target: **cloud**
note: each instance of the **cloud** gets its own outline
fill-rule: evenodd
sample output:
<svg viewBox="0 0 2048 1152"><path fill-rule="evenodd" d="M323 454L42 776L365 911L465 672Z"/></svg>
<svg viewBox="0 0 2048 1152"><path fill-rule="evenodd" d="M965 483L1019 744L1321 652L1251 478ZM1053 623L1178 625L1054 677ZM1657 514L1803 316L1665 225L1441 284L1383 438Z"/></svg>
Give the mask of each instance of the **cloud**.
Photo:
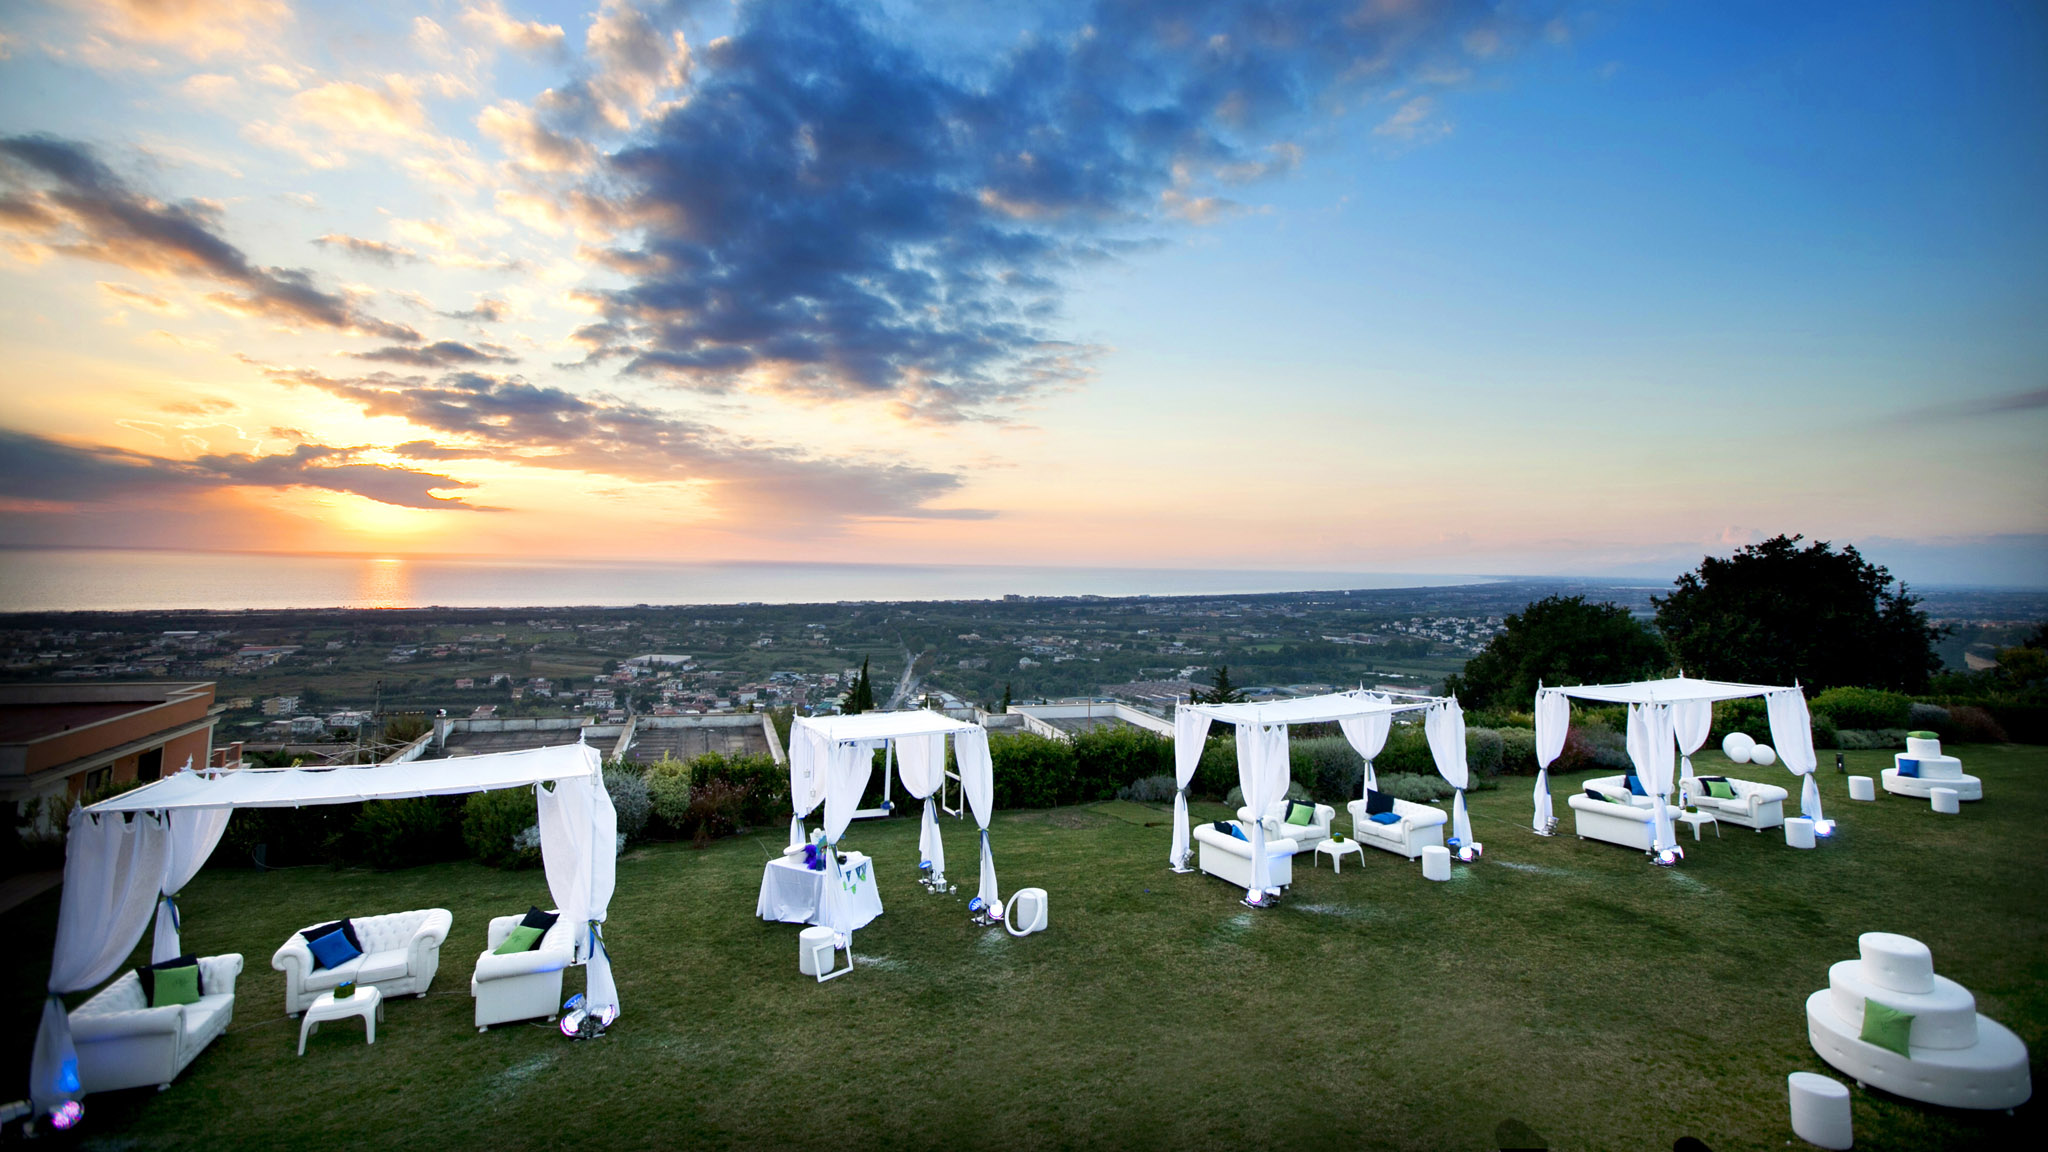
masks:
<svg viewBox="0 0 2048 1152"><path fill-rule="evenodd" d="M426 368L444 368L493 363L516 363L518 358L509 354L510 350L494 344L471 345L450 339L414 347L392 346L368 352L354 354L356 358Z"/></svg>
<svg viewBox="0 0 2048 1152"><path fill-rule="evenodd" d="M95 27L101 32L118 38L163 45L195 58L241 53L250 48L252 38L270 36L293 16L285 0L84 0L84 6L96 9Z"/></svg>
<svg viewBox="0 0 2048 1152"><path fill-rule="evenodd" d="M520 21L507 14L499 0L477 3L472 0L461 15L462 22L473 31L488 36L499 44L528 55L543 57L556 57L561 54L565 31L559 26L533 21Z"/></svg>
<svg viewBox="0 0 2048 1152"><path fill-rule="evenodd" d="M2048 387L1956 404L1952 410L1959 415L1997 415L2041 410L2048 407Z"/></svg>
<svg viewBox="0 0 2048 1152"><path fill-rule="evenodd" d="M317 238L312 242L320 246L335 249L362 259L387 266L395 266L400 263L421 263L422 257L415 251L403 246L336 233L330 233Z"/></svg>
<svg viewBox="0 0 2048 1152"><path fill-rule="evenodd" d="M236 487L283 488L305 487L352 494L399 507L490 511L459 498L433 495L438 490L474 488L470 483L423 471L357 462L355 450L303 443L288 453L268 455L218 454L182 461L100 445L77 445L0 427L0 498L69 504L118 502L175 492Z"/></svg>
<svg viewBox="0 0 2048 1152"><path fill-rule="evenodd" d="M739 5L733 33L700 48L684 96L658 109L629 144L607 156L572 206L587 228L614 229L620 237L593 254L629 284L588 294L601 318L578 333L591 361L617 361L626 371L709 392L744 387L810 400L886 402L902 415L936 421L989 417L1033 395L1085 380L1097 350L1054 332L1065 277L1078 267L1115 256L1171 215L1206 223L1237 208L1207 189L1289 171L1299 153L1285 138L1351 91L1382 95L1480 51L1501 52L1525 35L1491 6L1475 4L1192 4L1171 0L1095 4L985 60L932 62L882 20L833 1L750 0ZM561 137L594 140L616 123L577 104L571 85L534 103L535 121Z"/></svg>
<svg viewBox="0 0 2048 1152"><path fill-rule="evenodd" d="M473 308L440 313L448 318L478 323L500 323L510 316L510 306L506 301L491 297L479 297Z"/></svg>
<svg viewBox="0 0 2048 1152"><path fill-rule="evenodd" d="M956 492L963 481L955 474L895 462L823 458L730 436L713 427L612 398L582 396L515 377L460 371L431 380L382 374L356 378L336 378L305 370L270 369L270 376L281 383L317 389L359 406L366 415L399 418L421 428L469 442L452 447L473 448L528 466L582 471L649 483L708 484L710 502L727 518L769 535L834 529L847 521L883 519L987 519L994 514L979 509L933 508L931 502Z"/></svg>
<svg viewBox="0 0 2048 1152"><path fill-rule="evenodd" d="M0 137L0 227L56 252L157 275L202 277L229 285L238 291L210 294L207 301L226 311L296 327L315 327L373 335L394 341L417 342L417 331L364 314L350 297L320 289L304 270L257 266L219 234L219 208L203 202L164 203L133 190L85 145L46 135Z"/></svg>
<svg viewBox="0 0 2048 1152"><path fill-rule="evenodd" d="M95 284L106 295L122 303L166 315L181 315L184 310L162 296L119 283L100 281Z"/></svg>
<svg viewBox="0 0 2048 1152"><path fill-rule="evenodd" d="M1452 126L1437 115L1434 98L1427 96L1417 96L1407 100L1374 129L1374 134L1409 141L1419 141L1439 138L1449 134Z"/></svg>

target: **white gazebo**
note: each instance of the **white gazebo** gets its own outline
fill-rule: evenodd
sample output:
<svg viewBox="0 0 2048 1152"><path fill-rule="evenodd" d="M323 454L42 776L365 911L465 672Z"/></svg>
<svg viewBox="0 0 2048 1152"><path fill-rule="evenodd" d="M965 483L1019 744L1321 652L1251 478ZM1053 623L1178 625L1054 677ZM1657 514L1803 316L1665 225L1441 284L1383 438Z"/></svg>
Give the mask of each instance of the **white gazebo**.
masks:
<svg viewBox="0 0 2048 1152"><path fill-rule="evenodd" d="M1539 770L1533 793L1533 829L1547 835L1553 820L1546 770L1562 752L1569 725L1570 699L1628 705L1626 744L1630 758L1646 790L1657 797L1653 851L1660 854L1677 845L1665 807L1674 786L1672 761L1674 748L1682 759L1682 780L1693 777L1690 757L1706 742L1713 724L1712 705L1718 701L1762 696L1766 700L1773 745L1785 767L1804 780L1801 799L1802 814L1822 825L1822 812L1818 789L1812 775L1817 764L1808 709L1801 689L1692 679L1679 677L1625 684L1539 687L1535 700L1536 747Z"/></svg>
<svg viewBox="0 0 2048 1152"><path fill-rule="evenodd" d="M600 930L615 884L616 820L596 749L577 744L452 759L357 767L185 771L71 813L58 925L46 1001L33 1054L31 1092L40 1113L81 1094L67 1013L60 997L97 985L119 970L154 916L156 929L152 955L157 962L180 955L179 920L174 897L210 857L235 809L292 807L446 795L519 787L536 789L545 878L562 918L577 926L576 963L587 966L587 1001L592 1011L618 1008L617 990Z"/></svg>
<svg viewBox="0 0 2048 1152"><path fill-rule="evenodd" d="M1210 724L1215 720L1235 725L1240 789L1255 818L1287 793L1290 778L1289 725L1334 721L1365 762L1364 789L1371 790L1377 784L1372 762L1385 746L1395 714L1425 712L1425 732L1438 772L1455 788L1454 834L1462 845L1472 842L1463 794L1468 781L1463 713L1454 698L1396 696L1361 690L1341 693L1252 703L1179 705L1175 715L1175 764L1177 789L1173 840L1168 861L1177 870L1185 871L1190 837L1186 792L1198 766ZM1272 889L1262 820L1254 818L1248 831L1252 845L1252 883L1246 899L1255 902Z"/></svg>
<svg viewBox="0 0 2048 1152"><path fill-rule="evenodd" d="M804 819L822 803L826 841L835 847L856 813L872 773L874 750L891 748L898 777L910 795L923 801L919 852L942 878L945 865L935 797L946 776L945 741L951 736L961 789L980 829L980 900L989 905L1000 899L988 834L993 798L993 776L986 729L929 709L914 710L796 718L792 726L789 759L793 813L789 845L799 847L806 839ZM826 852L828 877L820 916L842 941L852 931L839 895L837 852Z"/></svg>

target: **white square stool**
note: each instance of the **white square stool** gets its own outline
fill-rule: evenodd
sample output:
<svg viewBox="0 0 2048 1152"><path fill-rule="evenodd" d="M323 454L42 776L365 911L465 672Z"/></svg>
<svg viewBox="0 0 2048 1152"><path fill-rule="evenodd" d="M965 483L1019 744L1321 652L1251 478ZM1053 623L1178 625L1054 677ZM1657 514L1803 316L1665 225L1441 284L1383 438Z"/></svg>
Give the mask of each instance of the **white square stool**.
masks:
<svg viewBox="0 0 2048 1152"><path fill-rule="evenodd" d="M1434 881L1448 881L1450 877L1450 854L1447 848L1435 845L1422 847L1421 858L1425 878Z"/></svg>
<svg viewBox="0 0 2048 1152"><path fill-rule="evenodd" d="M1814 823L1810 818L1800 817L1791 817L1784 820L1784 829L1785 841L1788 846L1799 849L1815 849Z"/></svg>
<svg viewBox="0 0 2048 1152"><path fill-rule="evenodd" d="M1853 1147L1851 1100L1847 1087L1829 1077L1807 1072L1795 1072L1788 1075L1791 1121L1794 1134L1809 1143L1825 1149L1849 1149Z"/></svg>
<svg viewBox="0 0 2048 1152"><path fill-rule="evenodd" d="M1853 775L1848 777L1848 793L1851 800L1862 801L1874 801L1875 793L1873 778L1866 776Z"/></svg>

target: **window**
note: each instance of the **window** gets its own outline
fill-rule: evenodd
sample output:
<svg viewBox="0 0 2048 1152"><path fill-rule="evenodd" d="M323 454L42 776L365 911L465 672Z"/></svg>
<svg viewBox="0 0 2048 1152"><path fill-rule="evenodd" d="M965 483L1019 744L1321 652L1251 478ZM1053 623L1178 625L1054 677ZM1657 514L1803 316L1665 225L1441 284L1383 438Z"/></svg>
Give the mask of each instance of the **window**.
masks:
<svg viewBox="0 0 2048 1152"><path fill-rule="evenodd" d="M162 775L163 749L159 747L145 752L138 757L137 766L137 780L144 783L158 780Z"/></svg>
<svg viewBox="0 0 2048 1152"><path fill-rule="evenodd" d="M87 773L85 778L84 793L89 794L97 792L107 787L111 781L112 766L108 766L93 770Z"/></svg>

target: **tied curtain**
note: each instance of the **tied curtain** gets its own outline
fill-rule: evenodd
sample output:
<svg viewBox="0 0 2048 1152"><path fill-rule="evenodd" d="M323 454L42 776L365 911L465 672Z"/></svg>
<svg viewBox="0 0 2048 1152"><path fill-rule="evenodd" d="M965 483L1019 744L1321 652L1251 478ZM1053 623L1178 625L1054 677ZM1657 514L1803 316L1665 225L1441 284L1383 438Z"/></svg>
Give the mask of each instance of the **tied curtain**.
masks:
<svg viewBox="0 0 2048 1152"><path fill-rule="evenodd" d="M789 756L791 779L791 799L793 810L790 834L790 847L801 847L806 841L804 819L824 801L826 793L826 777L825 766L829 760L831 746L822 734L806 726L793 728Z"/></svg>
<svg viewBox="0 0 2048 1152"><path fill-rule="evenodd" d="M1535 705L1535 730L1536 756L1539 768L1533 794L1534 804L1533 829L1539 833L1548 834L1554 821L1552 802L1548 786L1547 769L1561 754L1565 744L1569 727L1570 701L1563 692L1553 689L1539 689Z"/></svg>
<svg viewBox="0 0 2048 1152"><path fill-rule="evenodd" d="M919 837L920 862L930 865L934 879L942 879L945 871L944 847L937 819L937 809L934 797L944 778L946 739L944 733L925 736L898 737L895 743L898 775L906 790L912 797L923 801Z"/></svg>
<svg viewBox="0 0 2048 1152"><path fill-rule="evenodd" d="M31 1096L37 1111L44 1112L81 1095L75 1052L62 995L88 989L106 980L124 963L148 925L172 861L172 832L159 813L138 813L127 819L118 814L90 815L75 807L70 814L64 883L46 1000L32 1055Z"/></svg>
<svg viewBox="0 0 2048 1152"><path fill-rule="evenodd" d="M993 809L993 777L987 730L978 727L971 730L958 732L954 737L954 750L964 793L980 831L980 860L979 897L991 907L999 898L999 886L990 846L988 831Z"/></svg>
<svg viewBox="0 0 2048 1152"><path fill-rule="evenodd" d="M839 941L850 941L851 917L844 899L844 879L836 846L849 824L872 775L874 744L848 743L827 743L823 771L825 779L824 819L826 843L834 848L825 852L827 876L823 884L820 914L825 926L830 927Z"/></svg>
<svg viewBox="0 0 2048 1152"><path fill-rule="evenodd" d="M1363 715L1344 716L1338 720L1340 730L1353 748L1365 761L1363 773L1363 792L1375 791L1377 784L1373 761L1384 748L1391 730L1392 712L1376 712ZM1382 695L1371 695L1367 698L1387 704L1387 698Z"/></svg>
<svg viewBox="0 0 2048 1152"><path fill-rule="evenodd" d="M553 788L536 784L544 869L549 889L561 916L577 926L577 951L586 966L586 1007L593 1011L619 1007L617 991L600 925L606 920L616 878L616 813L600 774L555 781Z"/></svg>
<svg viewBox="0 0 2048 1152"><path fill-rule="evenodd" d="M1713 719L1713 701L1700 699L1675 701L1670 705L1672 727L1681 757L1680 792L1687 792L1694 777L1694 770L1690 757L1704 745L1710 733Z"/></svg>
<svg viewBox="0 0 2048 1152"><path fill-rule="evenodd" d="M180 809L164 813L171 839L170 858L161 887L161 897L157 909L151 963L167 961L182 955L180 936L181 918L174 897L199 871L216 847L232 815L232 808Z"/></svg>
<svg viewBox="0 0 2048 1152"><path fill-rule="evenodd" d="M1432 706L1425 715L1425 736L1439 773L1454 787L1453 833L1460 847L1473 843L1465 801L1464 791L1469 781L1466 750L1466 728L1461 706L1453 699Z"/></svg>
<svg viewBox="0 0 2048 1152"><path fill-rule="evenodd" d="M1820 796L1814 776L1818 761L1814 750L1809 709L1800 690L1795 687L1767 693L1766 701L1772 739L1775 750L1787 768L1802 778L1801 814L1820 825L1823 819Z"/></svg>
<svg viewBox="0 0 2048 1152"><path fill-rule="evenodd" d="M1187 802L1187 790L1198 768L1211 722L1210 717L1187 707L1178 707L1174 719L1174 745L1176 792L1172 843L1170 848L1169 863L1174 869L1184 871L1190 850L1190 826Z"/></svg>
<svg viewBox="0 0 2048 1152"><path fill-rule="evenodd" d="M1672 787L1674 740L1670 705L1648 704L1630 704L1628 714L1626 741L1627 751L1639 777L1653 801L1654 851L1661 852L1676 845L1669 814L1668 797Z"/></svg>
<svg viewBox="0 0 2048 1152"><path fill-rule="evenodd" d="M1252 883L1247 892L1247 899L1257 901L1269 892L1278 892L1272 885L1270 863L1266 847L1264 816L1270 805L1285 796L1289 785L1288 727L1283 724L1268 725L1240 723L1236 725L1237 751L1240 785L1246 807L1253 813L1249 829L1252 857Z"/></svg>

